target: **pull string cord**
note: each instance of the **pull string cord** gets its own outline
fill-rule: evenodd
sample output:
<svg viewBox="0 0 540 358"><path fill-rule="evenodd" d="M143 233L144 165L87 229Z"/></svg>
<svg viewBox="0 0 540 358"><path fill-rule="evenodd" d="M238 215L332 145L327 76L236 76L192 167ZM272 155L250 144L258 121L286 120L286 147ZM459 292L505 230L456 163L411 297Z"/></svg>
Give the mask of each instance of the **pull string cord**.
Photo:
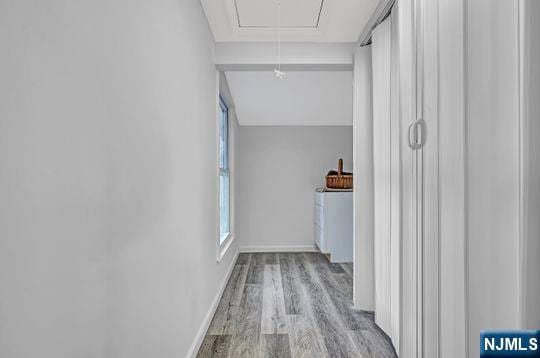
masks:
<svg viewBox="0 0 540 358"><path fill-rule="evenodd" d="M285 73L281 71L281 0L277 0L278 14L278 68L274 70L275 74L279 79L283 79L284 78L286 74Z"/></svg>
<svg viewBox="0 0 540 358"><path fill-rule="evenodd" d="M277 1L278 9L278 71L282 72L281 71L281 1L279 0Z"/></svg>

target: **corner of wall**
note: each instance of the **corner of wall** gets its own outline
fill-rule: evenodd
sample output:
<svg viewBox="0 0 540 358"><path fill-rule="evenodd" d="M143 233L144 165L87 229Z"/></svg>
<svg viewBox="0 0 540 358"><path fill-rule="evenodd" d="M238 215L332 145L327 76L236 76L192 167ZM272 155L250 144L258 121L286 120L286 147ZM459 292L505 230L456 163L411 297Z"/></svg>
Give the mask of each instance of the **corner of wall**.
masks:
<svg viewBox="0 0 540 358"><path fill-rule="evenodd" d="M234 249L234 256L230 263L225 276L222 281L216 294L213 299L211 304L202 322L186 355L186 358L195 358L200 348L215 313L219 304L221 297L224 291L235 265L240 252L237 245L231 245L231 249Z"/></svg>

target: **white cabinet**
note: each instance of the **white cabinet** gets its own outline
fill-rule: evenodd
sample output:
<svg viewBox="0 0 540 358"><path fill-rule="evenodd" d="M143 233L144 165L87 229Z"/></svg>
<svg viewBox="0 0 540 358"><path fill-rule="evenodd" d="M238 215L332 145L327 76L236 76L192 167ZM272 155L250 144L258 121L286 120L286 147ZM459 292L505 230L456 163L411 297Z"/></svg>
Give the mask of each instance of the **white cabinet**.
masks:
<svg viewBox="0 0 540 358"><path fill-rule="evenodd" d="M335 192L318 190L315 194L314 225L315 244L322 253L329 254L331 262L353 262L353 192Z"/></svg>

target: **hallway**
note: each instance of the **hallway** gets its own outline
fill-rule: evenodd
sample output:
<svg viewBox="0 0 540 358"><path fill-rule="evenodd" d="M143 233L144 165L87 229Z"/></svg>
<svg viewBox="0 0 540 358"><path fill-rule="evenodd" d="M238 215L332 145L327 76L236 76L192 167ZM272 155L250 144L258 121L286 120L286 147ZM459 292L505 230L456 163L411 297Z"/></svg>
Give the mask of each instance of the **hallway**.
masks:
<svg viewBox="0 0 540 358"><path fill-rule="evenodd" d="M472 358L498 356L540 356L540 33L540 0L0 0L0 340L0 358L288 358Z"/></svg>
<svg viewBox="0 0 540 358"><path fill-rule="evenodd" d="M380 358L396 356L391 343L386 335L375 325L373 314L357 311L352 308L352 264L331 264L324 255L317 253L240 253L219 305L197 357L349 357Z"/></svg>

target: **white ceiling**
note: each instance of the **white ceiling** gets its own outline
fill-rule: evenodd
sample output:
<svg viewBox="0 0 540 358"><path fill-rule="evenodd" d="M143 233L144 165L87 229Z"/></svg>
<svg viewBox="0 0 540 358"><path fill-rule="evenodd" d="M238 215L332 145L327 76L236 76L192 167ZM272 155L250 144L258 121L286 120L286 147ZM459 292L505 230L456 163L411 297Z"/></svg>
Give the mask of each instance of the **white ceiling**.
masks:
<svg viewBox="0 0 540 358"><path fill-rule="evenodd" d="M275 1L263 0L234 0L236 13L240 28L251 27L274 27L278 26L278 8ZM296 0L294 1L283 1L281 8L281 23L282 27L309 27L313 28L318 26L319 18L325 0Z"/></svg>
<svg viewBox="0 0 540 358"><path fill-rule="evenodd" d="M378 0L281 0L282 40L292 42L356 42L365 25L376 7ZM278 34L277 27L278 17L277 0L201 0L204 9L215 39L218 42L267 41L277 41Z"/></svg>
<svg viewBox="0 0 540 358"><path fill-rule="evenodd" d="M314 72L308 71L288 72L284 80L277 79L273 72L267 71L250 72L246 71L238 71L234 72L225 72L229 88L234 101L237 117L240 125L352 125L352 73L348 71L326 71Z"/></svg>

